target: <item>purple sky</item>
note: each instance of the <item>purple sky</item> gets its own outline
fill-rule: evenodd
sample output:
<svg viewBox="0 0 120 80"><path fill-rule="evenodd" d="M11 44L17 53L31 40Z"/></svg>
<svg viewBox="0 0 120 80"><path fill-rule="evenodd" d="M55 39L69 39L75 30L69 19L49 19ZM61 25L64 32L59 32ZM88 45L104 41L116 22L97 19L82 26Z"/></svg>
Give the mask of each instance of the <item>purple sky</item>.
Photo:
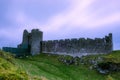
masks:
<svg viewBox="0 0 120 80"><path fill-rule="evenodd" d="M120 49L120 0L0 0L0 47L5 46L11 47L15 47L16 45L21 43L22 39L22 33L24 29L27 29L29 31L34 28L37 28L44 32L44 40L64 39L67 38L81 38L79 37L92 38L99 37L101 38L110 33L114 33L113 34L114 49Z"/></svg>

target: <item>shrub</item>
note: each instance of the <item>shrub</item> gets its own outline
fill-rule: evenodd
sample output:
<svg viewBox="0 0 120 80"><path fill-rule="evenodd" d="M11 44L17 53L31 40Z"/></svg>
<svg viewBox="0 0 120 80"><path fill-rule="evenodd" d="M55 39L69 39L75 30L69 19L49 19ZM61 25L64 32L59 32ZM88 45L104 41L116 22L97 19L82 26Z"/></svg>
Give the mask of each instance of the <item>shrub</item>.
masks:
<svg viewBox="0 0 120 80"><path fill-rule="evenodd" d="M107 80L114 80L109 74L106 79Z"/></svg>

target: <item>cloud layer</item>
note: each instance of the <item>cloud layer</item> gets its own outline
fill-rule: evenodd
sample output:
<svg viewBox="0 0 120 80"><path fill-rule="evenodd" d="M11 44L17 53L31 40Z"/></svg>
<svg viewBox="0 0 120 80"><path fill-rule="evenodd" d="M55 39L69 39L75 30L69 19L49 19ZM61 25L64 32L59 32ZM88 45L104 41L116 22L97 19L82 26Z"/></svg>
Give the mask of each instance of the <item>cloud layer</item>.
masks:
<svg viewBox="0 0 120 80"><path fill-rule="evenodd" d="M115 49L120 49L120 47L118 43L120 40L116 38L119 37L120 37L118 34L119 34L119 30L118 29L120 25L120 4L119 6L120 1L118 0L1 0L0 3L1 4L0 9L0 11L3 13L0 13L1 20L0 18L0 38L1 38L3 38L3 34L7 39L11 40L9 42L11 45L20 43L22 36L22 32L24 29L28 29L29 31L33 28L37 28L41 29L44 33L44 38L45 40L52 39L69 38L76 37L88 37L92 38L97 37L105 37L103 36L111 32L112 32L114 37ZM7 43L7 42L4 38L4 40L1 39L1 41L0 43Z"/></svg>

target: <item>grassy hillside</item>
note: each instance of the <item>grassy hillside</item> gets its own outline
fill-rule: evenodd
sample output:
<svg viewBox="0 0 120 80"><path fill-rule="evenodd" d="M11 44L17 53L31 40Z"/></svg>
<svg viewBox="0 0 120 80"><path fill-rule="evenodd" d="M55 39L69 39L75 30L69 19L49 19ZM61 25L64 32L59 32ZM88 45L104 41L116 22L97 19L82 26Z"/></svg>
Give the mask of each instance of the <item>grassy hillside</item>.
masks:
<svg viewBox="0 0 120 80"><path fill-rule="evenodd" d="M10 53L5 53L1 51L0 52L0 80L22 80L20 79L28 80L28 76L25 71L22 71L21 69L17 69L19 68L15 65L14 61L15 62L14 56L9 54Z"/></svg>
<svg viewBox="0 0 120 80"><path fill-rule="evenodd" d="M15 57L13 57L15 56L11 54L6 52L0 51L0 80L45 80L43 78L34 76L31 76L28 74L27 73L23 68L20 68L21 65L18 66L17 64L19 63L17 62Z"/></svg>
<svg viewBox="0 0 120 80"><path fill-rule="evenodd" d="M78 65L67 65L59 61L58 60L60 56L55 55L43 54L38 55L34 56L28 56L25 58L12 58L9 55L10 59L7 57L6 59L6 55L5 55L1 57L0 58L0 79L1 80L1 76L5 78L6 78L5 75L11 75L11 73L13 74L15 74L11 76L11 78L15 76L15 78L17 77L19 79L11 79L12 80L22 80L19 78L23 78L27 80L60 80L120 80L120 72L114 72L104 75L99 73L94 69L90 69L90 65L91 66L88 61L92 59L99 58L97 57L102 57L106 60L104 61L111 61L116 63L120 63L120 51L115 51L110 54L106 55L99 55L83 57L84 61L85 59L86 64L82 64L82 63ZM5 66L4 66L2 65L4 62L5 64ZM4 67L6 66L10 68L8 68L8 69ZM6 73L1 73L4 72ZM12 72L10 73L8 72ZM3 80L5 80L4 78ZM6 80L8 80L7 78Z"/></svg>
<svg viewBox="0 0 120 80"><path fill-rule="evenodd" d="M17 59L18 65L22 67L21 68L25 70L26 72L32 76L40 76L44 78L46 78L46 80L120 80L120 73L118 72L109 73L109 74L105 75L98 73L96 70L92 69L91 71L90 66L89 64L72 65L66 65L61 62L58 61L59 56L55 55L43 54L39 54L41 55L32 56L34 57L28 56L27 58L21 59ZM118 51L116 52L114 52L108 55L100 55L92 56L88 56L84 58L86 61L86 62L91 59L99 57L103 57L107 60L105 61L109 60L117 62L117 63L120 62L120 52Z"/></svg>

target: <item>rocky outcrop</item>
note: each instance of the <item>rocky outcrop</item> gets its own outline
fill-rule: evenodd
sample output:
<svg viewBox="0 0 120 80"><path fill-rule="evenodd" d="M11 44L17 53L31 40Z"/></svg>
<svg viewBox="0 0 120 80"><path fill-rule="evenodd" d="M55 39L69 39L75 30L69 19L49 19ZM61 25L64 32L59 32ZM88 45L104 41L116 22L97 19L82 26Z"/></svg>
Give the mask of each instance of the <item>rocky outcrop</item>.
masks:
<svg viewBox="0 0 120 80"><path fill-rule="evenodd" d="M119 72L120 70L120 63L107 62L102 62L104 63L99 63L96 68L99 72L99 73L103 74L107 74L111 72Z"/></svg>

